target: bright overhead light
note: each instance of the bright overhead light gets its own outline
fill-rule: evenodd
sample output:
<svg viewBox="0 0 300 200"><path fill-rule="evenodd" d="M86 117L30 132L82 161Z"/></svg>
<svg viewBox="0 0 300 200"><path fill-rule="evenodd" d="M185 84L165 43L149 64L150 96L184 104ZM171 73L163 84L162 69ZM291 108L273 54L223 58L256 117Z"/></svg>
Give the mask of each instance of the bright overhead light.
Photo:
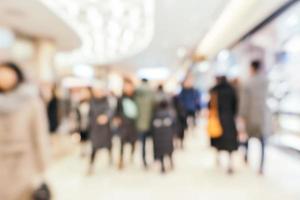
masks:
<svg viewBox="0 0 300 200"><path fill-rule="evenodd" d="M150 80L163 80L167 79L170 75L170 70L168 68L164 67L154 67L152 68L142 68L137 71L137 74L139 78L146 78Z"/></svg>
<svg viewBox="0 0 300 200"><path fill-rule="evenodd" d="M295 35L297 36L294 36L287 41L284 45L284 50L290 53L300 53L300 35Z"/></svg>
<svg viewBox="0 0 300 200"><path fill-rule="evenodd" d="M230 54L229 50L222 50L218 55L218 60L223 61L225 61L229 59L230 55Z"/></svg>
<svg viewBox="0 0 300 200"><path fill-rule="evenodd" d="M88 87L92 86L92 81L90 80L80 78L76 77L67 77L62 80L62 85L64 88L81 87Z"/></svg>
<svg viewBox="0 0 300 200"><path fill-rule="evenodd" d="M202 62L198 64L197 65L196 67L197 71L198 71L202 73L204 73L208 71L210 67L210 62L206 61L205 61L203 62Z"/></svg>
<svg viewBox="0 0 300 200"><path fill-rule="evenodd" d="M93 66L85 65L76 65L73 69L73 73L75 76L88 79L92 79L94 76L94 71L92 67Z"/></svg>
<svg viewBox="0 0 300 200"><path fill-rule="evenodd" d="M89 0L58 0L60 1L43 0L49 7L53 9L70 23L73 28L78 32L82 40L82 47L70 53L60 53L59 59L56 60L57 64L66 63L70 65L81 63L90 63L97 60L97 64L106 64L109 62L114 61L131 56L139 52L148 46L153 37L154 29L154 0L109 0L105 1ZM106 42L112 40L119 45L112 43L108 46ZM98 39L99 35L102 39ZM113 54L110 52L118 52ZM65 58L65 62L61 60ZM80 52L76 54L73 52Z"/></svg>
<svg viewBox="0 0 300 200"><path fill-rule="evenodd" d="M291 27L295 26L299 24L299 17L298 16L294 14L295 15L292 15L288 18L286 22L289 27Z"/></svg>
<svg viewBox="0 0 300 200"><path fill-rule="evenodd" d="M15 41L15 37L14 33L10 30L9 29L0 27L0 49L5 49L11 47L12 47Z"/></svg>

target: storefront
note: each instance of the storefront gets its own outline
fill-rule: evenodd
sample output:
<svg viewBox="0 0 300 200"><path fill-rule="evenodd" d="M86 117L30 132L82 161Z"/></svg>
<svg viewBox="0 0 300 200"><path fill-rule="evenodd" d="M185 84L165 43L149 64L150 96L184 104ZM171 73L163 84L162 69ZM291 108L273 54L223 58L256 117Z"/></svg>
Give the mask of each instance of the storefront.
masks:
<svg viewBox="0 0 300 200"><path fill-rule="evenodd" d="M300 149L300 81L299 77L300 69L300 2L298 2L278 14L267 23L254 33L250 35L232 48L231 51L234 55L236 61L240 68L240 77L244 78L247 71L247 66L252 59L261 59L264 64L266 72L270 80L270 96L268 103L274 115L276 133L280 133L277 138L278 142L293 148Z"/></svg>

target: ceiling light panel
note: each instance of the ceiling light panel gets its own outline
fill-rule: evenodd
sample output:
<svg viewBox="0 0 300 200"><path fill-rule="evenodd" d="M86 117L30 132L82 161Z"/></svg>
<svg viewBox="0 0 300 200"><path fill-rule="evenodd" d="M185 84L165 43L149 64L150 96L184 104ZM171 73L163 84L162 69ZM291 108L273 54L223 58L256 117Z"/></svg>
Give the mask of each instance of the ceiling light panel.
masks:
<svg viewBox="0 0 300 200"><path fill-rule="evenodd" d="M58 14L71 24L81 37L83 43L80 49L77 49L69 53L59 53L56 59L58 65L68 65L70 66L79 63L105 64L135 55L148 46L153 36L154 28L154 0L75 0L42 0Z"/></svg>

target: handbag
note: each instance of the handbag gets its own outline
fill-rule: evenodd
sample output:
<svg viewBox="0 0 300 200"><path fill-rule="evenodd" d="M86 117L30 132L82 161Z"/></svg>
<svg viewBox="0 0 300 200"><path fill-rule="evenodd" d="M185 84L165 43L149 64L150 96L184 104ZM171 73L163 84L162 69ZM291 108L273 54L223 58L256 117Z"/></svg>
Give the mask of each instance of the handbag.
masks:
<svg viewBox="0 0 300 200"><path fill-rule="evenodd" d="M32 199L35 200L51 200L51 193L49 188L47 184L46 183L42 183L33 193Z"/></svg>
<svg viewBox="0 0 300 200"><path fill-rule="evenodd" d="M218 101L217 94L212 94L211 97L211 102L208 119L207 130L208 134L210 137L211 138L217 138L221 137L223 133L223 129L221 124L220 122L218 108Z"/></svg>
<svg viewBox="0 0 300 200"><path fill-rule="evenodd" d="M134 101L128 98L124 98L122 101L122 105L125 116L130 119L136 119L138 114L137 106L136 105Z"/></svg>

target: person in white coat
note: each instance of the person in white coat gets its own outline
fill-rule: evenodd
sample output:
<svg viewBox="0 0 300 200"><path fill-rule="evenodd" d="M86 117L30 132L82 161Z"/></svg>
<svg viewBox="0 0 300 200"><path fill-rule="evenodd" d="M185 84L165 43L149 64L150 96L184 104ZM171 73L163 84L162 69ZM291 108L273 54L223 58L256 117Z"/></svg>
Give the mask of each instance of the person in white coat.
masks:
<svg viewBox="0 0 300 200"><path fill-rule="evenodd" d="M247 134L249 139L252 138L256 138L260 141L261 147L261 157L259 170L259 174L263 174L264 163L265 157L265 148L266 136L271 133L271 117L270 112L267 106L268 83L268 79L263 73L261 62L258 60L254 60L256 61L252 61L250 68L251 77L241 90L240 106L240 110L239 112ZM245 161L248 162L248 140L245 145L246 148Z"/></svg>

